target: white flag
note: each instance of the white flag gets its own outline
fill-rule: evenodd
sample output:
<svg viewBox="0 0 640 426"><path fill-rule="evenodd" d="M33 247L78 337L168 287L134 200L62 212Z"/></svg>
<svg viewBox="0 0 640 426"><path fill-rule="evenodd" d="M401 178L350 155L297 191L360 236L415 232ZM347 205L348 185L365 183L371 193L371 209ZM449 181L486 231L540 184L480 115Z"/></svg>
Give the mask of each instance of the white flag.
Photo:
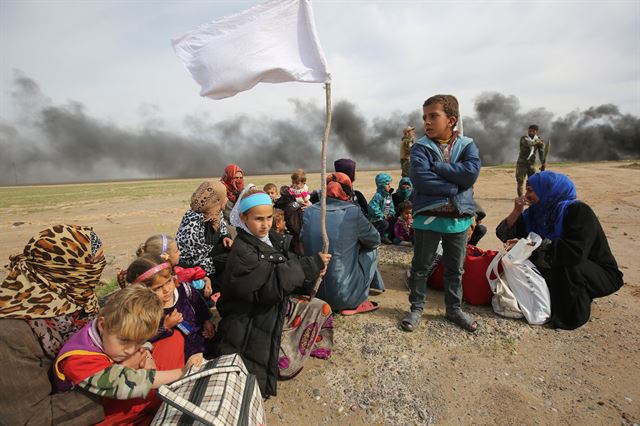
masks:
<svg viewBox="0 0 640 426"><path fill-rule="evenodd" d="M216 99L222 99L252 88L259 82L278 83L291 81L328 83L331 78L316 32L310 0L269 0L237 14L217 19L172 41L175 52L201 88L200 95Z"/></svg>

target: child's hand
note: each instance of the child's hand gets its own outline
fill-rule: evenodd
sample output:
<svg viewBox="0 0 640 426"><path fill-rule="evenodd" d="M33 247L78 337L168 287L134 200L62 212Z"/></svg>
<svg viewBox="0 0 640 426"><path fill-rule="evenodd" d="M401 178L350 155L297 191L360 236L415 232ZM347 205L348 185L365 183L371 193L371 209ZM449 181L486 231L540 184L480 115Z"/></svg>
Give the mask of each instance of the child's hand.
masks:
<svg viewBox="0 0 640 426"><path fill-rule="evenodd" d="M163 323L163 325L165 329L169 329L173 328L183 320L183 317L181 313L174 309L171 313L165 316Z"/></svg>
<svg viewBox="0 0 640 426"><path fill-rule="evenodd" d="M157 369L157 367L154 359L150 351L145 349L142 361L139 367L139 368L149 370L153 370Z"/></svg>
<svg viewBox="0 0 640 426"><path fill-rule="evenodd" d="M183 375L187 373L191 367L197 367L203 364L204 362L204 358L202 353L197 353L191 356L190 356L185 365L183 368Z"/></svg>
<svg viewBox="0 0 640 426"><path fill-rule="evenodd" d="M324 278L324 277L326 274L328 268L327 267L326 265L320 272L319 275L320 278Z"/></svg>
<svg viewBox="0 0 640 426"><path fill-rule="evenodd" d="M228 237L224 237L222 242L224 247L228 249L229 249L232 247L233 241L232 239Z"/></svg>
<svg viewBox="0 0 640 426"><path fill-rule="evenodd" d="M142 366L144 362L146 355L144 352L150 352L142 347L119 364L129 368L136 369L143 368Z"/></svg>
<svg viewBox="0 0 640 426"><path fill-rule="evenodd" d="M505 242L504 245L505 250L509 250L520 240L516 239L510 239Z"/></svg>
<svg viewBox="0 0 640 426"><path fill-rule="evenodd" d="M325 266L325 270L326 268L326 267L329 263L332 256L332 255L328 253L323 253L321 252L317 254L321 257L321 258Z"/></svg>
<svg viewBox="0 0 640 426"><path fill-rule="evenodd" d="M205 281L204 294L205 298L209 298L213 292L212 289L212 285L211 281L209 277L205 277L204 280Z"/></svg>
<svg viewBox="0 0 640 426"><path fill-rule="evenodd" d="M208 320L204 322L202 334L205 339L210 339L214 337L215 333L215 327L213 323L209 320Z"/></svg>

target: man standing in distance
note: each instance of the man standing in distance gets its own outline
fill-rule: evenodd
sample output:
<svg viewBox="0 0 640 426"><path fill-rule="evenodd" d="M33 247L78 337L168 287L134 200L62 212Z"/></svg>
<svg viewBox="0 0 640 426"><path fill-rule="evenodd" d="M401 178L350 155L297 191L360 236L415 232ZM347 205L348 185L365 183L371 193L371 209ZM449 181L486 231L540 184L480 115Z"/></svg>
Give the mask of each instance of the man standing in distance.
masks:
<svg viewBox="0 0 640 426"><path fill-rule="evenodd" d="M410 156L411 148L413 144L414 140L414 127L407 126L403 130L403 135L400 148L400 152L401 174L402 177L408 177L410 168Z"/></svg>
<svg viewBox="0 0 640 426"><path fill-rule="evenodd" d="M545 169L544 146L544 142L538 136L539 127L533 123L528 129L528 134L520 138L519 151L516 168L517 192L520 198L524 192L524 186L526 179L535 173L535 169L536 151L540 151L541 171Z"/></svg>

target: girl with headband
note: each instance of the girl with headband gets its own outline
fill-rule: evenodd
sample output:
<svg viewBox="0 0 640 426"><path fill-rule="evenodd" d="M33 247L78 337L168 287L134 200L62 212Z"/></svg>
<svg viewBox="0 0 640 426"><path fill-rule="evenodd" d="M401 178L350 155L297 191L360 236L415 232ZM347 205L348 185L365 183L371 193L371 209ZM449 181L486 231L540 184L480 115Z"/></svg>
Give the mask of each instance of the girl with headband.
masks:
<svg viewBox="0 0 640 426"><path fill-rule="evenodd" d="M241 194L231 213L231 224L237 227L238 234L230 253L217 307L221 317L213 348L213 356L235 353L239 353L251 374L256 374L263 397L275 395L277 378L291 378L299 373L308 357L329 358L333 340L331 307L320 299L309 299L292 293L309 294L318 278L324 276L331 255L318 253L312 256L300 257L290 250L291 236L280 234L272 230L273 206L269 195L259 190L253 185L249 185Z"/></svg>
<svg viewBox="0 0 640 426"><path fill-rule="evenodd" d="M184 360L194 355L202 356L205 349L205 339L211 339L215 332L215 328L211 320L212 316L204 301L197 292L193 291L189 285L180 285L176 287L176 280L171 263L156 255L146 254L135 259L127 270L127 282L134 284L140 284L152 290L162 302L164 311L157 334L149 340L153 342L170 336L174 334L182 334L184 338Z"/></svg>

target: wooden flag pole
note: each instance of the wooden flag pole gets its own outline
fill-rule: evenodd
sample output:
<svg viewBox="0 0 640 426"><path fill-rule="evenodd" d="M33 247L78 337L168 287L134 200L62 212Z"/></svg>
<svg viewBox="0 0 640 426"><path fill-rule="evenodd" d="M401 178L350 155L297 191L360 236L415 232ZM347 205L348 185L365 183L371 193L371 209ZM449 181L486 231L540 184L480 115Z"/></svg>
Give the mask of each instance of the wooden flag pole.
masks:
<svg viewBox="0 0 640 426"><path fill-rule="evenodd" d="M323 244L322 249L322 253L328 253L329 245L329 241L326 228L326 153L331 124L332 115L331 96L331 82L325 83L326 105L326 113L324 133L322 142L321 161L321 211L320 222ZM310 295L312 299L317 292L322 281L322 278L318 278Z"/></svg>

